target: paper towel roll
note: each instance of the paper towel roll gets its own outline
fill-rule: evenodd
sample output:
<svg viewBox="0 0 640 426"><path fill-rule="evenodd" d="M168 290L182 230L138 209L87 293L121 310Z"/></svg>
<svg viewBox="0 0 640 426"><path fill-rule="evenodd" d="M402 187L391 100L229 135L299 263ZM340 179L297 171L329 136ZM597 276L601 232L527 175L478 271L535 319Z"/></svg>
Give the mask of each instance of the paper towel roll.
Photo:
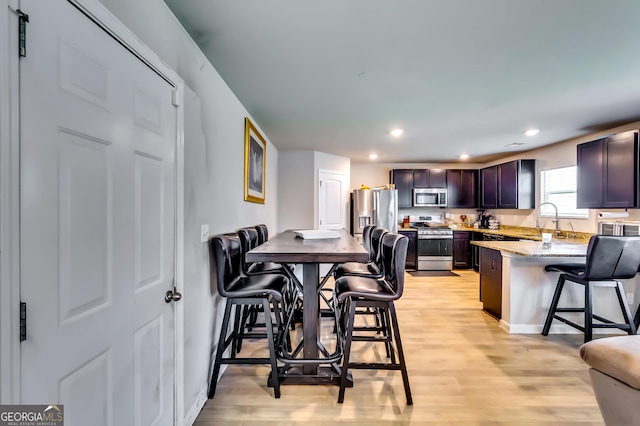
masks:
<svg viewBox="0 0 640 426"><path fill-rule="evenodd" d="M622 218L626 218L629 216L628 212L601 212L599 213L598 214L598 218L601 219L607 219Z"/></svg>

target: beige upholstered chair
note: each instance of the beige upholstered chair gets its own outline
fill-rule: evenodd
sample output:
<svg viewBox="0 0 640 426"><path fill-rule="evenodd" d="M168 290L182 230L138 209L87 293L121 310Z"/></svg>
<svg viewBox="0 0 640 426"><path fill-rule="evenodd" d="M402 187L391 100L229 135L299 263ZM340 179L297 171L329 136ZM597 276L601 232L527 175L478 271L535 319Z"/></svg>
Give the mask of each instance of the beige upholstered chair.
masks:
<svg viewBox="0 0 640 426"><path fill-rule="evenodd" d="M593 389L604 420L607 425L614 426L640 425L640 336L634 335L604 338L588 342L581 346L580 351L581 358L591 367L590 373Z"/></svg>

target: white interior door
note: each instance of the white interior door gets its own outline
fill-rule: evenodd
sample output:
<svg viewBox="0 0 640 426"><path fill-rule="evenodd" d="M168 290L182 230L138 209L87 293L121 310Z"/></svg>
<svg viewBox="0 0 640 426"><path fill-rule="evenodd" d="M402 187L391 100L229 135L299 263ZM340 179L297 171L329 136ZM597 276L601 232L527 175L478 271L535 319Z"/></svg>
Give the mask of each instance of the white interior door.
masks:
<svg viewBox="0 0 640 426"><path fill-rule="evenodd" d="M324 170L319 170L319 215L319 229L338 229L347 228L346 219L346 215L348 199L347 184L348 186L347 178L345 174L339 172Z"/></svg>
<svg viewBox="0 0 640 426"><path fill-rule="evenodd" d="M319 191L318 216L319 220L318 229L338 229L347 228L346 219L346 214L348 199L348 194L347 189L348 183L346 175L339 172L324 170L319 170ZM323 276L329 272L331 265L320 265L320 275Z"/></svg>
<svg viewBox="0 0 640 426"><path fill-rule="evenodd" d="M172 87L67 1L43 1L30 3L27 57L20 62L21 298L28 306L27 340L21 344L21 401L27 404L64 404L66 425L130 425L169 424L173 422L174 327L173 304L165 304L164 293L171 288L174 276L175 141L176 113L172 103Z"/></svg>

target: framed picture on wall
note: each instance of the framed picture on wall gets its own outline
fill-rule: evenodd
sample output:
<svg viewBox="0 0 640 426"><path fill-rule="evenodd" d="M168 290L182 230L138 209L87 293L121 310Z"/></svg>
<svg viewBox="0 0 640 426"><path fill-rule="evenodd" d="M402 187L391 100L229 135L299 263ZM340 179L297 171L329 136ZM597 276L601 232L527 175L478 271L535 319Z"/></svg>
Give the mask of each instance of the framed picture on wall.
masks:
<svg viewBox="0 0 640 426"><path fill-rule="evenodd" d="M266 186L265 182L266 166L266 141L258 131L248 117L245 120L245 147L244 170L245 174L244 199L246 201L263 204L265 203L265 192Z"/></svg>

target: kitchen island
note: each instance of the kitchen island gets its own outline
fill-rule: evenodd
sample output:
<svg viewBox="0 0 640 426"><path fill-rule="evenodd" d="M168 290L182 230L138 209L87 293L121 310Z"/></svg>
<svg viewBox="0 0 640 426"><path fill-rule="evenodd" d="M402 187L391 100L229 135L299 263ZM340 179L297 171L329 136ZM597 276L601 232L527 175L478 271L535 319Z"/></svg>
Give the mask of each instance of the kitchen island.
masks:
<svg viewBox="0 0 640 426"><path fill-rule="evenodd" d="M549 248L544 248L540 241L473 241L472 244L479 246L481 251L480 278L481 283L480 296L485 311L500 321L500 326L510 333L529 334L541 333L557 282L559 273L555 272L545 272L544 267L550 264L583 263L586 257L587 245L584 241L570 241L566 240L554 241ZM593 287L593 310L603 317L619 322L623 321L615 292L611 288ZM558 306L573 307L584 307L584 286L567 282ZM640 295L636 294L638 287L637 278L630 280L623 280L624 291L635 296L627 297L633 313L637 307L633 299L637 300ZM579 331L555 320L549 332L553 334L568 333L579 333ZM565 315L576 322L583 323L583 313ZM613 333L618 331L598 330L604 333Z"/></svg>

